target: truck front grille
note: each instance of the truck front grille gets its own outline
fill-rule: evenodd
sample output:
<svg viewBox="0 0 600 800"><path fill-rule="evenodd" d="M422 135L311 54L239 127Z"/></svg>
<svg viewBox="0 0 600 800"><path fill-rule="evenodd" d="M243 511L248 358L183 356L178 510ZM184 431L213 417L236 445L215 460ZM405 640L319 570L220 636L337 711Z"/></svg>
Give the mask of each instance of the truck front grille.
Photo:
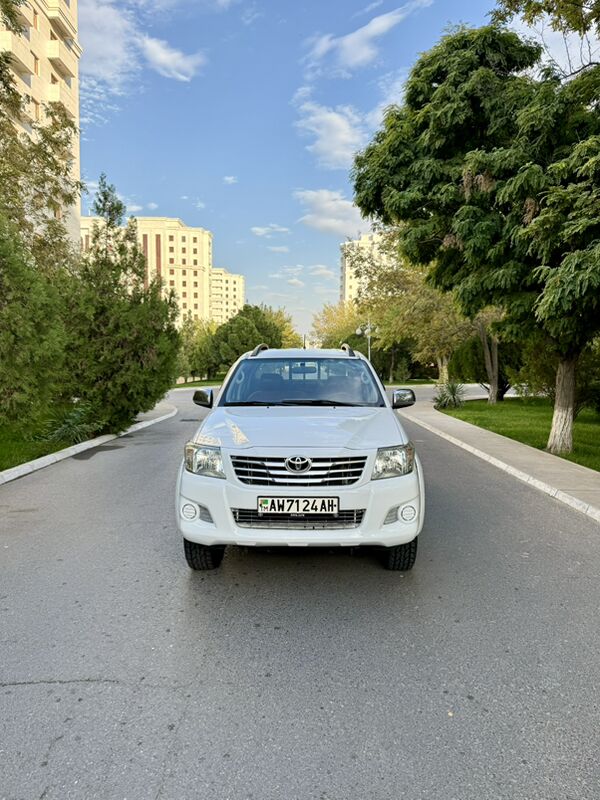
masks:
<svg viewBox="0 0 600 800"><path fill-rule="evenodd" d="M296 516L289 514L265 514L259 515L256 510L248 509L237 509L233 508L232 512L237 525L244 528L265 529L273 528L280 529L315 530L350 529L359 527L363 519L365 511L364 509L348 510L339 511L337 516L321 514L314 514L303 516Z"/></svg>
<svg viewBox="0 0 600 800"><path fill-rule="evenodd" d="M354 484L360 480L367 460L365 456L349 457L319 457L311 459L311 467L304 473L293 473L288 471L285 466L286 458L280 457L260 457L236 455L231 455L232 464L237 477L244 484L266 486L270 485L303 487L318 486L344 486Z"/></svg>

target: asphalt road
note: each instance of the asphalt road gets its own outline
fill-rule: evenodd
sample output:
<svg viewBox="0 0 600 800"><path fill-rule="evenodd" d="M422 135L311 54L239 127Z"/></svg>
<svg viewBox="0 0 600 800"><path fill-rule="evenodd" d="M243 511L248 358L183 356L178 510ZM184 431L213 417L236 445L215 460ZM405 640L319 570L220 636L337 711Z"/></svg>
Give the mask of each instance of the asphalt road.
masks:
<svg viewBox="0 0 600 800"><path fill-rule="evenodd" d="M600 794L599 734L600 662L600 531L597 524L423 430L409 426L427 471L428 511L416 567L409 575L383 571L373 554L353 557L342 551L229 551L219 573L192 573L187 569L174 523L173 488L182 447L201 414L185 391L172 394L180 408L178 417L0 487L0 798L15 800L413 800L596 800Z"/></svg>

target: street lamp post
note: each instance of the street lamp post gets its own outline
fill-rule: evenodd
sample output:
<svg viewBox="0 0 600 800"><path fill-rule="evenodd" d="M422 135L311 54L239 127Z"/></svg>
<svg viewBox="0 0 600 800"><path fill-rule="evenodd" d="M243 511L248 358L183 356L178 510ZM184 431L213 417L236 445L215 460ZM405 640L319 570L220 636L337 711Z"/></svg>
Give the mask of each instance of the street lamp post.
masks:
<svg viewBox="0 0 600 800"><path fill-rule="evenodd" d="M356 330L356 335L358 336L365 335L367 339L368 349L368 360L371 361L371 340L372 334L376 331L376 327L372 326L369 319L366 324L359 326Z"/></svg>

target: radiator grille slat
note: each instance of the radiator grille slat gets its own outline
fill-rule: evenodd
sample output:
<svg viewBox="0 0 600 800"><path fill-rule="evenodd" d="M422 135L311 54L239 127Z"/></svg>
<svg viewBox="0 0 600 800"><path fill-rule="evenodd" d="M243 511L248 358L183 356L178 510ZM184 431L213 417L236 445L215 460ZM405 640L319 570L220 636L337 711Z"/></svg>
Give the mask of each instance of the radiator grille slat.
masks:
<svg viewBox="0 0 600 800"><path fill-rule="evenodd" d="M313 458L310 469L303 473L293 473L288 471L285 466L285 458L268 456L262 457L235 455L230 457L238 480L248 485L307 486L344 486L354 484L360 480L367 460L365 456L349 457L321 457Z"/></svg>
<svg viewBox="0 0 600 800"><path fill-rule="evenodd" d="M259 515L257 511L252 509L239 509L233 508L232 512L237 525L244 528L265 529L316 530L351 529L359 527L363 519L365 511L364 509L348 510L339 511L337 516L314 514L303 517L284 514L265 514Z"/></svg>

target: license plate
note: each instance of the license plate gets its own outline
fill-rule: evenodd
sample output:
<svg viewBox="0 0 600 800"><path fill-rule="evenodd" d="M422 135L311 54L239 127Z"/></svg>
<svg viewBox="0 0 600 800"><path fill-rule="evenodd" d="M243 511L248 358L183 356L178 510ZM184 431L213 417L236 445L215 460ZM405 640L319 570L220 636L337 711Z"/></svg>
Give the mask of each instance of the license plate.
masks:
<svg viewBox="0 0 600 800"><path fill-rule="evenodd" d="M335 497L259 497L257 508L259 515L266 514L275 514L296 515L301 516L315 514L325 514L337 517L339 509L339 498Z"/></svg>

